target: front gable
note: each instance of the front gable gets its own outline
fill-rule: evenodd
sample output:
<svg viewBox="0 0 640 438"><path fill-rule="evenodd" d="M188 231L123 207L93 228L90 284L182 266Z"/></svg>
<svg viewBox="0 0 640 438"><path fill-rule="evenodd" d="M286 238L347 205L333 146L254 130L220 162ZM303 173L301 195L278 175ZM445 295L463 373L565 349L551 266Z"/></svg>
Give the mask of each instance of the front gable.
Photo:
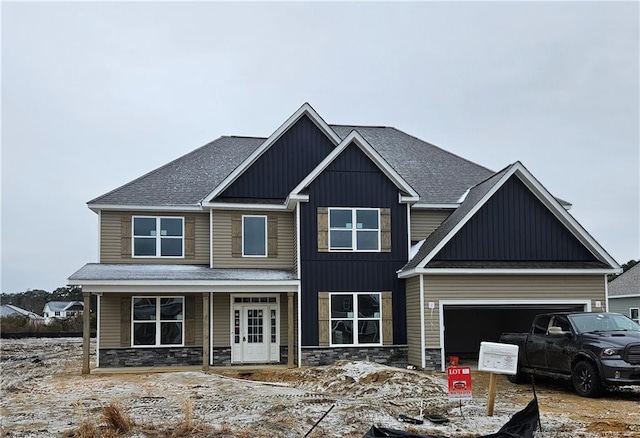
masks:
<svg viewBox="0 0 640 438"><path fill-rule="evenodd" d="M437 274L475 273L479 274L546 273L610 273L619 272L619 265L540 183L520 162L516 162L482 182L471 188L459 207L421 244L410 261L398 273L400 278L408 278L422 273Z"/></svg>
<svg viewBox="0 0 640 438"><path fill-rule="evenodd" d="M296 122L225 190L216 198L220 201L231 198L277 199L282 200L286 199L291 190L329 154L335 146L331 139L305 114L300 117Z"/></svg>
<svg viewBox="0 0 640 438"><path fill-rule="evenodd" d="M340 207L377 207L385 199L384 207L388 206L389 200L397 202L398 188L362 150L355 143L350 143L309 186L309 191L315 199L316 204Z"/></svg>
<svg viewBox="0 0 640 438"><path fill-rule="evenodd" d="M527 261L546 262L554 261L573 262L589 262L598 260L558 219L525 185L516 175L512 175L504 183L434 257L432 261L504 261L523 262Z"/></svg>

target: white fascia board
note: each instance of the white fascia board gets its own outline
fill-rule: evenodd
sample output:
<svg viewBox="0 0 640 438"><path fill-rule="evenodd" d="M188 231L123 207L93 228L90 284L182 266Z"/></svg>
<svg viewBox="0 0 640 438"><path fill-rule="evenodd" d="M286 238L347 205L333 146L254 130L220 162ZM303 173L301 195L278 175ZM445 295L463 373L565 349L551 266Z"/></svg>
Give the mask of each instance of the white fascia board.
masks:
<svg viewBox="0 0 640 438"><path fill-rule="evenodd" d="M412 198L419 199L419 195L415 191L382 157L356 130L352 130L346 138L312 171L291 191L291 195L299 195L301 191L314 181L352 142L356 144L385 174L398 188L408 194Z"/></svg>
<svg viewBox="0 0 640 438"><path fill-rule="evenodd" d="M473 269L451 268L417 268L399 273L398 278L406 278L421 274L428 275L530 275L598 275L615 273L615 269L500 269L496 268L488 269L479 268Z"/></svg>
<svg viewBox="0 0 640 438"><path fill-rule="evenodd" d="M195 205L173 206L158 206L138 205L92 204L88 204L89 208L96 213L102 210L134 211L151 211L155 212L160 211L187 212L202 211L203 209L200 204Z"/></svg>
<svg viewBox="0 0 640 438"><path fill-rule="evenodd" d="M449 209L454 210L461 205L458 203L422 203L418 202L414 204L413 203L412 208L417 210L422 209L430 210L433 209Z"/></svg>
<svg viewBox="0 0 640 438"><path fill-rule="evenodd" d="M227 188L264 153L291 127L304 115L308 116L321 131L336 145L340 143L340 138L333 130L308 103L305 103L291 116L268 138L247 158L237 167L209 194L202 200L206 204L219 195Z"/></svg>
<svg viewBox="0 0 640 438"><path fill-rule="evenodd" d="M264 284L267 282L250 282L240 281L230 282L191 282L187 283L183 282L161 282L128 281L120 283L114 281L107 284L106 283L92 282L83 283L83 290L96 294L99 293L184 293L224 293L245 292L254 293L258 292L262 293L267 292L271 293L276 292L298 292L299 288L299 282L296 280L292 281L272 282L269 284Z"/></svg>
<svg viewBox="0 0 640 438"><path fill-rule="evenodd" d="M409 196L403 196L400 192L399 194L399 203L410 204L411 204L415 203L419 201L419 197Z"/></svg>
<svg viewBox="0 0 640 438"><path fill-rule="evenodd" d="M558 200L550 194L546 188L519 162L515 162L513 173L517 172L522 182L534 192L538 197L561 222L571 230L575 237L583 243L589 249L596 252L595 255L606 261L609 265L617 269L621 269L619 265L589 233L569 214L567 209L560 204Z"/></svg>
<svg viewBox="0 0 640 438"><path fill-rule="evenodd" d="M630 294L628 295L610 295L609 294L608 299L629 298L634 298L639 297L640 299L640 294Z"/></svg>
<svg viewBox="0 0 640 438"><path fill-rule="evenodd" d="M214 202L212 203L203 203L203 208L207 209L228 210L260 210L281 211L292 210L286 203L282 204L261 204L231 203L226 203Z"/></svg>

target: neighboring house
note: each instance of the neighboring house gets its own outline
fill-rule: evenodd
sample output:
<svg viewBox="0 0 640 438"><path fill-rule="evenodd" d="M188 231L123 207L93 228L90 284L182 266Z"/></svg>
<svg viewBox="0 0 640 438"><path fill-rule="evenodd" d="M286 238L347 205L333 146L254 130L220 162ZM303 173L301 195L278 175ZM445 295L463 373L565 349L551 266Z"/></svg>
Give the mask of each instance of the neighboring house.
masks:
<svg viewBox="0 0 640 438"><path fill-rule="evenodd" d="M640 323L640 262L610 282L608 286L608 305L609 311L623 314Z"/></svg>
<svg viewBox="0 0 640 438"><path fill-rule="evenodd" d="M44 305L43 314L47 325L57 320L61 320L80 315L82 315L84 310L84 303L81 301L49 301Z"/></svg>
<svg viewBox="0 0 640 438"><path fill-rule="evenodd" d="M21 308L11 304L4 304L0 306L0 317L5 318L3 317L19 316L27 318L32 322L36 323L45 321L43 317L35 313Z"/></svg>
<svg viewBox="0 0 640 438"><path fill-rule="evenodd" d="M267 138L222 137L87 203L99 218L100 260L86 265L70 276L69 284L82 286L86 304L91 294L98 296L98 367L173 365L229 366L238 364L281 363L291 366L327 364L340 359L368 360L402 366L410 364L426 369L443 369L448 355L477 355L481 340L497 340L502 331L524 331L535 313L554 310L603 310L606 304L606 274L620 272L619 265L568 212L569 204L553 197L519 161L496 173L391 127L329 125L306 103ZM88 336L86 332L83 372L89 372Z"/></svg>

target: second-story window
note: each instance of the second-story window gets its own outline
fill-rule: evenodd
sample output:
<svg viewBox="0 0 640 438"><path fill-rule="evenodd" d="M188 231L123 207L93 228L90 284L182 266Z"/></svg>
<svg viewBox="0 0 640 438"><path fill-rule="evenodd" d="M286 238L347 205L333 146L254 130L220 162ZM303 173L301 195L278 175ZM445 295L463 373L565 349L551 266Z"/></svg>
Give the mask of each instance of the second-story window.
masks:
<svg viewBox="0 0 640 438"><path fill-rule="evenodd" d="M380 250L380 213L379 209L348 208L330 208L328 212L329 214L329 249L332 251L371 251L375 252Z"/></svg>
<svg viewBox="0 0 640 438"><path fill-rule="evenodd" d="M134 216L132 221L133 223L133 257L183 257L184 253L184 219L181 217L156 217Z"/></svg>
<svg viewBox="0 0 640 438"><path fill-rule="evenodd" d="M267 257L267 216L258 216L244 215L242 218L242 255L245 257Z"/></svg>

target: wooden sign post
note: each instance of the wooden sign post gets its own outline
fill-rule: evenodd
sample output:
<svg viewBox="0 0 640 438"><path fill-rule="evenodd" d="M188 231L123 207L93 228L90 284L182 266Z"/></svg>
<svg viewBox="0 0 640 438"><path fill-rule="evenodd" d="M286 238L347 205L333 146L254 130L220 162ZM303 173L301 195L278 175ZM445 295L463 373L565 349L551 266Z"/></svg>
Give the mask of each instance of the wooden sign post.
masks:
<svg viewBox="0 0 640 438"><path fill-rule="evenodd" d="M517 345L486 342L481 342L478 367L478 371L485 371L489 372L489 386L487 404L487 416L493 416L496 394L497 374L508 374L515 375L517 372L517 368L519 348Z"/></svg>
<svg viewBox="0 0 640 438"><path fill-rule="evenodd" d="M489 376L489 387L488 391L487 410L487 416L493 416L494 412L494 408L495 402L496 392L497 374L491 372Z"/></svg>

